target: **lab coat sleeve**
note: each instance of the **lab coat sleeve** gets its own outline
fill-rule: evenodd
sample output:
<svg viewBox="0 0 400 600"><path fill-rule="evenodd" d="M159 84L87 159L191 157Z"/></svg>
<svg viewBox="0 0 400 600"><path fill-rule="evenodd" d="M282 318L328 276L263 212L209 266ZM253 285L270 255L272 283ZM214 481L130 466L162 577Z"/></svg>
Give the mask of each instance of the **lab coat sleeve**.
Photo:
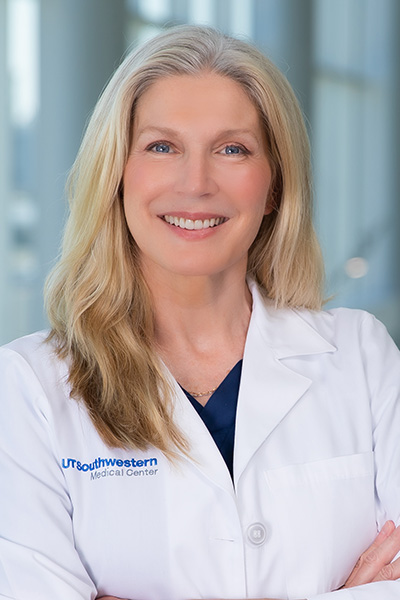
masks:
<svg viewBox="0 0 400 600"><path fill-rule="evenodd" d="M370 394L373 443L375 462L376 512L377 528L381 529L385 522L390 519L400 526L400 352L388 334L383 324L368 313L364 313L360 325L360 349L365 367L365 376ZM311 597L306 600L398 600L400 596L400 580L378 582Z"/></svg>
<svg viewBox="0 0 400 600"><path fill-rule="evenodd" d="M0 349L0 479L1 483L0 504L0 597L16 600L52 600L64 598L70 600L91 600L96 597L96 590L75 548L71 519L72 509L62 473L55 452L56 443L52 429L50 405L40 383L29 365L18 353L8 349Z"/></svg>

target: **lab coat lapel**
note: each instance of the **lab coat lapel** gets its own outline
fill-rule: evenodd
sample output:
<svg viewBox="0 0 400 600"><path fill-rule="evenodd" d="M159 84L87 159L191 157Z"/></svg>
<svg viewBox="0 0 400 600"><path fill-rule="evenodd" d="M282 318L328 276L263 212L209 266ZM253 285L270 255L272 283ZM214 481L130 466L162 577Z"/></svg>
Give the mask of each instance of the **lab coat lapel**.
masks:
<svg viewBox="0 0 400 600"><path fill-rule="evenodd" d="M173 380L175 395L174 417L180 429L190 443L189 457L182 453L180 458L191 463L193 467L201 471L203 475L225 490L232 495L234 494L233 483L229 472L224 460L211 435L200 417L178 384Z"/></svg>
<svg viewBox="0 0 400 600"><path fill-rule="evenodd" d="M234 458L234 478L236 483L253 455L261 445L281 422L312 384L310 379L288 368L281 360L293 356L331 352L337 350L317 333L296 311L289 309L276 309L262 299L256 285L251 282L250 287L253 297L253 309L245 348L237 411Z"/></svg>

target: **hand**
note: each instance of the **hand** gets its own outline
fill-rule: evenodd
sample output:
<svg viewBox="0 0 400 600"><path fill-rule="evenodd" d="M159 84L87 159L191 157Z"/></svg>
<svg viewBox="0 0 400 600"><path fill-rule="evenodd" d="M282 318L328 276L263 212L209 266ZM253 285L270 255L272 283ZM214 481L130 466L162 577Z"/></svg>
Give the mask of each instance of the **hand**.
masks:
<svg viewBox="0 0 400 600"><path fill-rule="evenodd" d="M348 588L373 582L385 580L394 580L400 578L400 558L392 562L397 553L400 551L400 526L396 528L393 521L387 521L371 546L361 555L349 577L342 588Z"/></svg>

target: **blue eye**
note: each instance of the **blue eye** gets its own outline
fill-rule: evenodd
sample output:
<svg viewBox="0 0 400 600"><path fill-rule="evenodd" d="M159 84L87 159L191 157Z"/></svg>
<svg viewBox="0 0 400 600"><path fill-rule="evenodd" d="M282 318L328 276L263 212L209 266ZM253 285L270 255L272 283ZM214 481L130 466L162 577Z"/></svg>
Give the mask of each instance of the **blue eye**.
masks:
<svg viewBox="0 0 400 600"><path fill-rule="evenodd" d="M229 145L224 148L224 150L225 154L230 155L236 154L235 155L243 153L243 149L241 147L234 145Z"/></svg>
<svg viewBox="0 0 400 600"><path fill-rule="evenodd" d="M159 142L161 143L157 143L151 146L150 149L151 150L157 153L169 153L171 149L169 145L163 142Z"/></svg>

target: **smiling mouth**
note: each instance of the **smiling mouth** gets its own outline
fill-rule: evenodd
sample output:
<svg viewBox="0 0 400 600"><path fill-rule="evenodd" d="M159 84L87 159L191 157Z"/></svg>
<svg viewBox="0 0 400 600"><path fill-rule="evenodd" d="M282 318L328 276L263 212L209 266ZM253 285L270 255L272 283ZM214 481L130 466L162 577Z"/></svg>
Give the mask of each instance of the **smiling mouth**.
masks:
<svg viewBox="0 0 400 600"><path fill-rule="evenodd" d="M182 217L178 217L167 215L163 215L162 219L171 225L184 229L189 230L198 230L211 228L216 227L227 221L228 219L224 217L220 217L201 220L199 219L194 220L190 219L186 219Z"/></svg>

